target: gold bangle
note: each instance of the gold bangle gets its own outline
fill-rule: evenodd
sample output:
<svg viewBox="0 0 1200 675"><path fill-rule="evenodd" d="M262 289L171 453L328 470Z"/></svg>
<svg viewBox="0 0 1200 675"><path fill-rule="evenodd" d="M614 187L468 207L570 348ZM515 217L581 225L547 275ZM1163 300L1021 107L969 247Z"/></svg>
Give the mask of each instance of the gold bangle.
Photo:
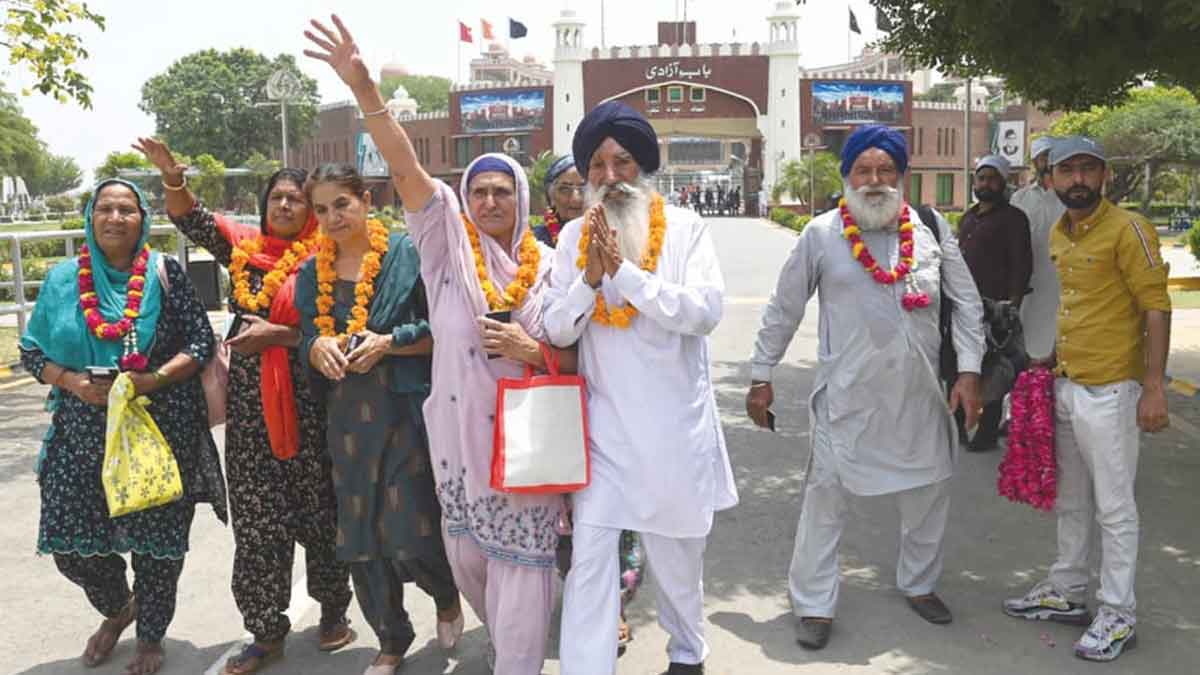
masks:
<svg viewBox="0 0 1200 675"><path fill-rule="evenodd" d="M187 180L186 175L182 175L182 183L178 186L172 186L164 180L162 182L163 187L167 190L172 191L180 191L184 190L187 186Z"/></svg>
<svg viewBox="0 0 1200 675"><path fill-rule="evenodd" d="M386 105L384 107L376 111L368 112L363 111L363 117L370 117L382 115L388 112Z"/></svg>
<svg viewBox="0 0 1200 675"><path fill-rule="evenodd" d="M156 385L160 386L165 386L168 382L168 377L161 369L157 369L151 373L151 374L155 381Z"/></svg>

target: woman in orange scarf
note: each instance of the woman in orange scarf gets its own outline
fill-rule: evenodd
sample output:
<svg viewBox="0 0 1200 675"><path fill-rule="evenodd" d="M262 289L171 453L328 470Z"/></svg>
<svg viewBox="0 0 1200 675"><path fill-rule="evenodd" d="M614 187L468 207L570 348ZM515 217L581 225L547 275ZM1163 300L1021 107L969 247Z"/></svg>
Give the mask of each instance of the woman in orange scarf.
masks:
<svg viewBox="0 0 1200 675"><path fill-rule="evenodd" d="M348 568L335 555L336 505L326 444L326 416L323 403L310 392L303 365L297 357L300 316L294 305L296 275L301 264L316 252L317 223L304 194L305 172L286 168L271 176L260 202L261 226L247 226L208 211L186 187L185 166L176 161L164 143L143 137L134 146L161 170L168 215L185 236L211 253L230 273L232 288L229 309L240 318L241 329L226 341L231 350L226 431L226 469L236 545L232 589L247 630L256 640L226 664L224 673L235 675L254 672L282 655L284 640L292 627L285 613L290 601L292 562L296 542L305 547L308 592L322 607L319 649L331 652L350 643L355 637L344 614L351 599Z"/></svg>

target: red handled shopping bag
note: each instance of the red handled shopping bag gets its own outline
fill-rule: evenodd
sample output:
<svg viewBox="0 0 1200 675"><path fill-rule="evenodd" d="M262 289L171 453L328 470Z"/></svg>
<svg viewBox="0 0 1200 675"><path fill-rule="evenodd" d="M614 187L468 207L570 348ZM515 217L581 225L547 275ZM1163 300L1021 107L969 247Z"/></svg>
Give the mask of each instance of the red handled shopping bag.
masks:
<svg viewBox="0 0 1200 675"><path fill-rule="evenodd" d="M531 367L526 367L524 378L503 378L498 381L491 480L491 488L504 492L535 494L552 494L578 491L590 483L590 470L585 383L581 376L560 374L557 352L543 347L542 351L549 369L548 375L534 375Z"/></svg>

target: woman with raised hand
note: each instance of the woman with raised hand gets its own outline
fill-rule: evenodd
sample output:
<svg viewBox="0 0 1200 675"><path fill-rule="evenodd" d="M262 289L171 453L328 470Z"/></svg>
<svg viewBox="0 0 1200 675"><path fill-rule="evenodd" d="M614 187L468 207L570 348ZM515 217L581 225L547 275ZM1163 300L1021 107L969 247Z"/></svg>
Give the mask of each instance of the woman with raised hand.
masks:
<svg viewBox="0 0 1200 675"><path fill-rule="evenodd" d="M458 593L438 525L441 519L422 408L430 387L430 354L433 343L417 251L407 234L392 234L381 221L368 218L372 196L353 166L333 164L320 167L308 180L305 190L321 227L316 256L302 267L297 288L297 305L303 318L301 353L314 372L315 388L327 403L328 445L334 464L334 483L338 501L337 556L349 564L360 608L379 638L380 651L366 675L390 675L398 668L416 636L404 606L404 582L413 581L435 600L438 615L437 638L443 649L454 647L464 628Z"/></svg>
<svg viewBox="0 0 1200 675"><path fill-rule="evenodd" d="M255 639L223 666L225 675L251 674L283 656L285 639L292 628L286 612L291 599L293 558L297 542L305 548L307 591L322 606L317 648L328 653L350 644L355 638L345 614L352 597L348 567L337 559L335 550L336 508L326 437L324 404L310 392L305 368L297 353L300 316L294 305L296 275L301 264L314 253L317 224L303 192L306 172L284 168L271 175L261 196L259 226L247 226L210 211L188 190L184 170L164 142L142 137L134 146L161 171L168 216L188 239L209 251L230 273L232 285L230 308L242 328L226 341L231 349L228 386L225 458L235 541L232 592L246 629Z"/></svg>
<svg viewBox="0 0 1200 675"><path fill-rule="evenodd" d="M137 620L137 649L126 670L131 675L147 675L159 671L164 659L162 640L175 612L177 591L196 503L210 502L223 523L226 519L226 496L219 458L208 424L199 371L213 355L214 337L206 314L182 265L149 249L151 223L147 203L136 186L124 180L108 179L96 187L83 215L86 242L77 256L55 265L40 289L37 304L20 343L22 366L42 383L50 385L51 422L37 464L41 503L37 550L52 557L62 575L83 589L90 603L105 619L88 641L81 660L86 667L97 667L109 658L125 629ZM168 444L178 466L184 494L175 502L111 518L100 476L105 453L108 395L116 369L129 373L136 395L149 397L147 409ZM130 554L134 576L131 593L123 554Z"/></svg>
<svg viewBox="0 0 1200 675"><path fill-rule="evenodd" d="M389 114L346 26L334 15L335 30L314 21L306 35L315 48L304 53L329 64L354 93L369 131L391 169L394 184L406 208L405 220L419 254L430 307L430 320L438 347L434 350L432 390L424 407L448 557L460 589L488 629L494 648L494 672L500 675L529 675L541 672L551 620L557 527L563 510L562 496L505 494L491 489L490 480L497 378L521 376L526 365L545 369L542 309L552 251L537 242L528 224L529 194L525 173L509 156L486 153L467 166L458 195L448 186L432 179L420 165L406 133ZM563 352L564 370L575 371L575 353ZM510 323L484 316L490 312L510 312Z"/></svg>

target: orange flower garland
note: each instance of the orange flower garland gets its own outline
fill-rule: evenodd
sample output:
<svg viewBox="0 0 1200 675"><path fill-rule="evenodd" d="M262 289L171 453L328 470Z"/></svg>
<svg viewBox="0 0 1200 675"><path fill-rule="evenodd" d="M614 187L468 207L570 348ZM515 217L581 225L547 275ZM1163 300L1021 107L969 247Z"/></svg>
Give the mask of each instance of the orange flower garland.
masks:
<svg viewBox="0 0 1200 675"><path fill-rule="evenodd" d="M843 237L850 243L852 255L873 278L880 285L893 285L905 279L916 267L914 255L914 226L911 220L908 204L903 205L899 219L898 233L899 241L899 261L892 270L884 270L870 253L861 237L861 231L855 222L849 210L846 199L842 198L839 202L840 213L843 223ZM901 306L908 312L931 305L931 300L927 294L910 291L902 295Z"/></svg>
<svg viewBox="0 0 1200 675"><path fill-rule="evenodd" d="M530 288L535 283L540 262L540 250L530 228L526 228L522 236L518 251L519 266L515 278L501 293L489 278L482 252L477 228L464 212L462 218L472 250L478 279L490 311L510 310L521 306L528 294Z"/></svg>
<svg viewBox="0 0 1200 675"><path fill-rule="evenodd" d="M659 258L664 244L666 221L664 210L664 201L661 195L656 193L651 202L648 240L639 265L642 270L652 273L656 271ZM620 329L627 329L638 313L637 308L630 304L613 308L608 307L601 292L597 289L592 321L601 325L610 326ZM590 242L589 223L585 217L579 242L579 255L576 262L578 269L585 269L587 264L587 253Z"/></svg>
<svg viewBox="0 0 1200 675"><path fill-rule="evenodd" d="M276 294L296 268L305 261L316 244L318 238L314 236L307 239L295 242L289 248L263 278L262 287L258 293L250 293L249 272L245 269L251 257L262 250L262 237L249 238L242 241L232 250L229 270L233 285L233 297L239 306L251 312L269 308Z"/></svg>
<svg viewBox="0 0 1200 675"><path fill-rule="evenodd" d="M316 303L318 315L313 322L322 337L335 337L343 348L349 336L364 331L368 316L367 308L374 294L374 281L381 269L381 262L388 249L389 229L378 219L372 219L367 222L370 250L364 256L360 266L359 279L355 287L355 303L351 310L345 333L337 334L335 320L331 313L334 305L333 288L337 275L334 265L337 253L337 243L322 234L316 237L319 248L316 255L316 265L318 288Z"/></svg>

